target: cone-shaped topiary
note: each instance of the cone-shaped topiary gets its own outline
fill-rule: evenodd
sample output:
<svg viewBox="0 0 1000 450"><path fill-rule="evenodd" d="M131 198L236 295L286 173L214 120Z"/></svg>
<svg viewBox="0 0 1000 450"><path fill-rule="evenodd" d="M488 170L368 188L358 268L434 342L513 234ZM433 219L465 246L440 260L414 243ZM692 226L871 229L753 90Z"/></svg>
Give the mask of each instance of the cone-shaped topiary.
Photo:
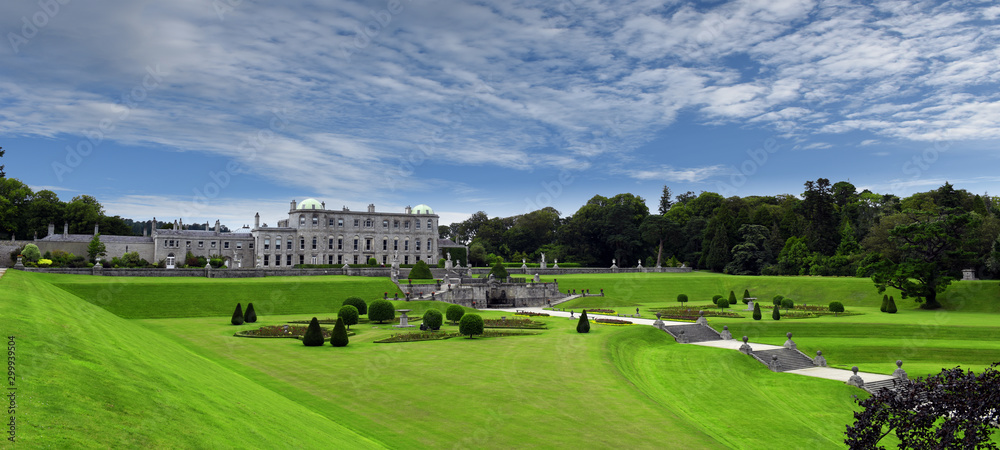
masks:
<svg viewBox="0 0 1000 450"><path fill-rule="evenodd" d="M385 321L393 320L395 316L395 309L391 302L387 300L383 300L374 300L368 308L368 317L370 321L375 321L381 323Z"/></svg>
<svg viewBox="0 0 1000 450"><path fill-rule="evenodd" d="M891 295L889 298L889 302L886 311L888 313L893 314L897 313L897 308L893 297Z"/></svg>
<svg viewBox="0 0 1000 450"><path fill-rule="evenodd" d="M238 303L234 312L232 316L231 323L234 325L242 325L245 321L244 316L242 310L241 303Z"/></svg>
<svg viewBox="0 0 1000 450"><path fill-rule="evenodd" d="M441 312L435 309L429 309L424 313L423 318L423 323L431 330L439 330L443 322L443 316Z"/></svg>
<svg viewBox="0 0 1000 450"><path fill-rule="evenodd" d="M585 309L581 314L576 328L578 333L589 333L590 329L590 325L587 314Z"/></svg>
<svg viewBox="0 0 1000 450"><path fill-rule="evenodd" d="M433 276L426 262L422 260L415 263L408 276L409 279L416 279L420 280L425 279L432 279Z"/></svg>
<svg viewBox="0 0 1000 450"><path fill-rule="evenodd" d="M352 305L345 305L341 307L338 313L338 322L342 320L344 324L348 327L351 325L357 324L359 320L359 314L357 309Z"/></svg>
<svg viewBox="0 0 1000 450"><path fill-rule="evenodd" d="M749 302L750 294L748 290L749 289L745 289L743 295L743 303L746 304Z"/></svg>
<svg viewBox="0 0 1000 450"><path fill-rule="evenodd" d="M324 342L324 339L320 325L317 318L313 317L309 324L307 329L303 337L303 344L306 346L322 346Z"/></svg>
<svg viewBox="0 0 1000 450"><path fill-rule="evenodd" d="M245 323L254 323L257 321L257 317L252 301L248 305L244 314L244 319Z"/></svg>
<svg viewBox="0 0 1000 450"><path fill-rule="evenodd" d="M468 335L471 340L474 335L482 334L484 329L484 322L481 316L477 314L465 314L461 319L459 326L459 332L463 335Z"/></svg>
<svg viewBox="0 0 1000 450"><path fill-rule="evenodd" d="M349 339L344 321L339 316L332 332L330 342L333 347L344 347L348 345ZM353 308L353 306L348 305L347 307Z"/></svg>
<svg viewBox="0 0 1000 450"><path fill-rule="evenodd" d="M883 297L880 309L881 312L887 312L888 305L889 301L889 298L887 294L884 294Z"/></svg>
<svg viewBox="0 0 1000 450"><path fill-rule="evenodd" d="M350 305L355 307L360 315L364 315L368 313L367 310L367 305L365 301L359 297L353 296L349 297L342 302L342 305Z"/></svg>
<svg viewBox="0 0 1000 450"><path fill-rule="evenodd" d="M447 320L453 323L457 323L462 317L465 313L465 309L461 306L456 304L452 304L446 311L446 316Z"/></svg>
<svg viewBox="0 0 1000 450"><path fill-rule="evenodd" d="M737 304L737 299L735 295L734 291L731 290L728 298L729 304Z"/></svg>
<svg viewBox="0 0 1000 450"><path fill-rule="evenodd" d="M755 302L753 314L753 319L756 320L761 320L762 316L760 306L760 304Z"/></svg>
<svg viewBox="0 0 1000 450"><path fill-rule="evenodd" d="M780 313L779 308L776 304L773 308L772 315L772 319L775 320L780 320Z"/></svg>

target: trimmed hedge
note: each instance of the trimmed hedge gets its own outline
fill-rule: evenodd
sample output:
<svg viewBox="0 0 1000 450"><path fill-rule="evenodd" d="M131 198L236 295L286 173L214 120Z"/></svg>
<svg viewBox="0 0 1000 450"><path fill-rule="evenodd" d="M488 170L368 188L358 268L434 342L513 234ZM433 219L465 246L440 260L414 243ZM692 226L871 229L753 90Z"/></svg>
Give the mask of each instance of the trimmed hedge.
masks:
<svg viewBox="0 0 1000 450"><path fill-rule="evenodd" d="M303 337L303 344L306 346L322 346L324 342L324 339L320 325L318 321L317 317L313 317L309 324L307 329Z"/></svg>
<svg viewBox="0 0 1000 450"><path fill-rule="evenodd" d="M423 323L431 330L439 330L443 322L443 314L439 311L435 309L428 309L423 316Z"/></svg>
<svg viewBox="0 0 1000 450"><path fill-rule="evenodd" d="M589 333L590 329L590 323L587 317L586 309L581 314L576 329L578 333Z"/></svg>
<svg viewBox="0 0 1000 450"><path fill-rule="evenodd" d="M481 316L477 314L466 314L461 319L459 326L459 330L460 334L469 336L470 340L475 335L479 335L483 334L484 326L484 322Z"/></svg>
<svg viewBox="0 0 1000 450"><path fill-rule="evenodd" d="M407 278L412 279L433 279L433 276L426 262L422 260L416 262L410 272Z"/></svg>
<svg viewBox="0 0 1000 450"><path fill-rule="evenodd" d="M343 318L338 317L336 324L331 335L330 343L334 347L344 347L348 345L349 339ZM354 307L349 305L344 308L352 308Z"/></svg>
<svg viewBox="0 0 1000 450"><path fill-rule="evenodd" d="M465 309L461 306L456 304L452 304L446 311L446 316L447 320L453 323L459 322L465 313Z"/></svg>
<svg viewBox="0 0 1000 450"><path fill-rule="evenodd" d="M242 311L241 303L238 303L234 312L232 316L231 323L234 325L240 325L244 324L245 320L244 315Z"/></svg>

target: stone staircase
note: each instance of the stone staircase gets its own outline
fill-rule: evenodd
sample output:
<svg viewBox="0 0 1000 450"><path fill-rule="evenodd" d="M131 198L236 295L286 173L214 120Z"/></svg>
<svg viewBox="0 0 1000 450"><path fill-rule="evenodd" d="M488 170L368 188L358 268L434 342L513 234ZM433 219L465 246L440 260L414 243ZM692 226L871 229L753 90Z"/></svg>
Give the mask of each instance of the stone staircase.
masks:
<svg viewBox="0 0 1000 450"><path fill-rule="evenodd" d="M773 369L774 371L781 372L815 367L813 360L798 350L793 350L785 348L779 349L754 351L750 354L759 361L770 368L774 360L774 356L777 356L777 370Z"/></svg>
<svg viewBox="0 0 1000 450"><path fill-rule="evenodd" d="M886 380L870 382L865 382L864 387L865 390L873 394L881 390L886 389L893 390L900 386L900 383L908 383L908 381L903 381L897 378L896 378Z"/></svg>
<svg viewBox="0 0 1000 450"><path fill-rule="evenodd" d="M698 324L685 324L683 325L677 325L663 326L661 329L665 331L675 338L678 342L685 343L690 343L710 341L721 340L720 334L710 327L706 325ZM683 330L683 339L681 333Z"/></svg>

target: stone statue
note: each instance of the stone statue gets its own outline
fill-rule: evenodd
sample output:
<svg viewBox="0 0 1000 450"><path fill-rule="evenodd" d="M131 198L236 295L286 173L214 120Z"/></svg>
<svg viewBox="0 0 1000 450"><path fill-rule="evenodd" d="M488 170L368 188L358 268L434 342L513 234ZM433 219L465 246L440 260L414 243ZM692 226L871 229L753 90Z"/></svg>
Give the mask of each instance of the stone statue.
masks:
<svg viewBox="0 0 1000 450"><path fill-rule="evenodd" d="M816 354L817 354L816 358L814 358L813 362L815 366L820 367L825 367L827 366L827 362L823 356L822 355L822 351L817 351Z"/></svg>
<svg viewBox="0 0 1000 450"><path fill-rule="evenodd" d="M447 261L451 261L452 259L450 251L448 251L447 254Z"/></svg>
<svg viewBox="0 0 1000 450"><path fill-rule="evenodd" d="M901 359L896 361L897 368L892 374L892 376L897 378L902 381L908 381L908 376L905 370L901 369L902 363Z"/></svg>

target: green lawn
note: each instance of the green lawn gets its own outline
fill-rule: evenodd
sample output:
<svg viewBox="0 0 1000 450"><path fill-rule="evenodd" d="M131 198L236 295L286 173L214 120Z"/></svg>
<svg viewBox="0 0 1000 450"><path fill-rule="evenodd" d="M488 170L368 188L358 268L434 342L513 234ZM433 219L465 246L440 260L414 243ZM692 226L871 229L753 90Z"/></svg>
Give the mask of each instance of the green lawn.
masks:
<svg viewBox="0 0 1000 450"><path fill-rule="evenodd" d="M738 352L678 344L653 327L593 325L589 335L575 333L575 319L542 318L550 327L537 336L379 344L372 342L401 331L388 325L364 324L350 327L356 334L347 348L305 347L297 340L235 338L235 331L317 317L334 317L344 297L358 294L369 301L397 291L388 280L357 277L300 277L252 279L132 278L41 275L10 271L0 282L0 302L6 307L0 321L3 332L18 336L19 439L29 446L140 447L266 447L313 446L414 448L433 447L492 448L632 447L753 448L842 448L843 431L855 408L852 396L864 393L839 382L775 373ZM832 364L888 374L900 358L911 374L935 372L946 366L984 367L999 354L995 282L956 283L962 310L929 311L903 307L896 316L877 312L878 296L868 280L804 277L736 277L691 273L558 276L562 289L606 289L607 297L575 300L566 307L611 307L650 316L649 307L674 306L677 292L691 295L693 310L705 306L712 294L748 288L762 298L768 290L816 305L836 299L864 315L791 320L711 319L717 329L727 324L736 336L747 334L757 342L781 344L790 330L803 352L822 350ZM235 302L253 301L261 321L236 327L228 324ZM446 303L422 301L393 303L416 318L429 308L445 309ZM510 313L482 312L488 318Z"/></svg>

